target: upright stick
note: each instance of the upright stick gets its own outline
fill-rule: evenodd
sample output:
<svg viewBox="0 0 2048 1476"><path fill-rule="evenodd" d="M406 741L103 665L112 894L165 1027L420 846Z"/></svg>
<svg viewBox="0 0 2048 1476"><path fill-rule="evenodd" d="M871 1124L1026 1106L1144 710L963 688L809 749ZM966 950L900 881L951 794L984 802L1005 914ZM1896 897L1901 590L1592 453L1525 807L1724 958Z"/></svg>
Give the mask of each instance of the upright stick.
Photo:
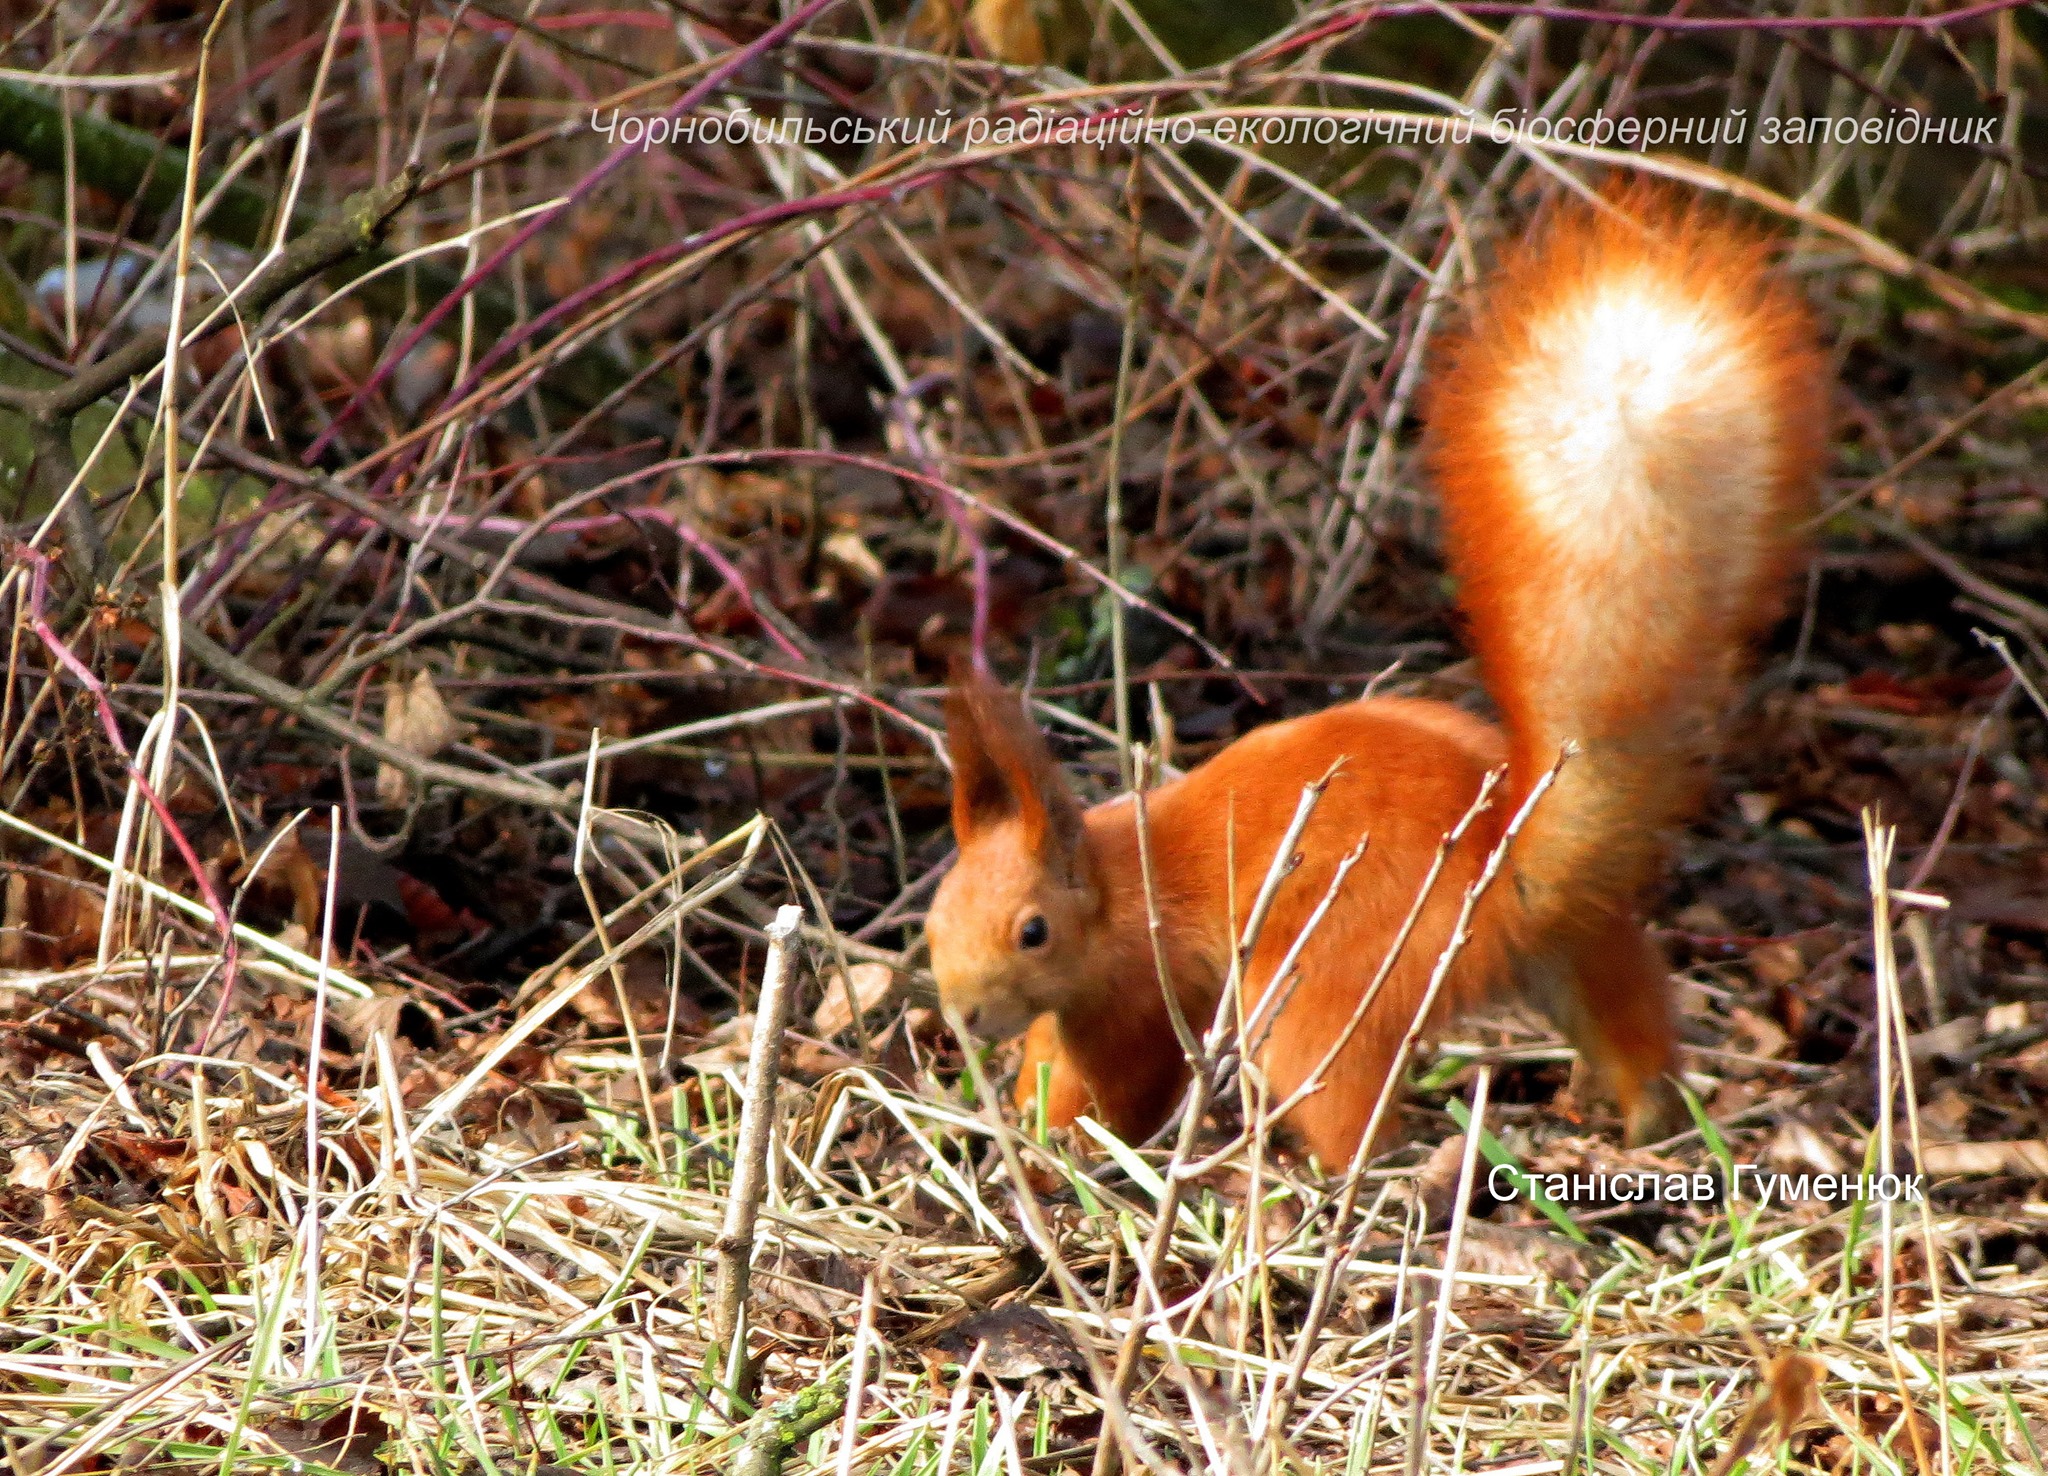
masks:
<svg viewBox="0 0 2048 1476"><path fill-rule="evenodd" d="M801 922L800 907L784 905L767 929L769 947L756 1013L739 1128L738 1146L723 1226L716 1245L717 1267L714 1300L714 1340L725 1354L727 1387L735 1387L744 1367L745 1309L757 1214L766 1183L768 1150L774 1121L780 1046L789 1016L788 943Z"/></svg>

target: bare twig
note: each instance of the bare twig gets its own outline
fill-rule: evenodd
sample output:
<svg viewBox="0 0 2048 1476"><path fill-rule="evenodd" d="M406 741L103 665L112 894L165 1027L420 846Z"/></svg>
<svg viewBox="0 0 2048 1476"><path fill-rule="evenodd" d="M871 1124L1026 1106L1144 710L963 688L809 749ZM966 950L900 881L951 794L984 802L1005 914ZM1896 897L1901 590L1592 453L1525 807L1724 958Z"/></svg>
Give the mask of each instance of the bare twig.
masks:
<svg viewBox="0 0 2048 1476"><path fill-rule="evenodd" d="M768 1150L774 1123L780 1052L792 1001L789 973L789 943L803 919L800 907L784 904L768 928L769 947L757 1002L740 1120L739 1146L717 1249L717 1276L713 1307L713 1342L725 1357L724 1380L727 1391L738 1389L745 1370L745 1309L754 1245L755 1224L766 1187Z"/></svg>

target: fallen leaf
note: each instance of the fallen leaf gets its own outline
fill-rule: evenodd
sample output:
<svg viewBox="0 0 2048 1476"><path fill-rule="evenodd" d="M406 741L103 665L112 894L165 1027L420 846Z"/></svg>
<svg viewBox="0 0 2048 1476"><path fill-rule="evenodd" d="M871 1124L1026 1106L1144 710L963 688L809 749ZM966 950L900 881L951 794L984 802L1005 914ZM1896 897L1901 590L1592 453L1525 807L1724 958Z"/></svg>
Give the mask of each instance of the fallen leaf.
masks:
<svg viewBox="0 0 2048 1476"><path fill-rule="evenodd" d="M388 382L388 393L394 407L407 419L417 417L429 401L443 393L452 381L457 351L453 344L438 338L429 338L417 345L402 358Z"/></svg>
<svg viewBox="0 0 2048 1476"><path fill-rule="evenodd" d="M1787 940L1779 940L1761 944L1749 951L1749 962L1762 982L1777 986L1788 986L1798 981L1805 974L1805 966L1798 944Z"/></svg>
<svg viewBox="0 0 2048 1476"><path fill-rule="evenodd" d="M1772 1167L1790 1170L1802 1169L1827 1174L1841 1173L1843 1166L1840 1156L1809 1123L1795 1119L1782 1124L1765 1153Z"/></svg>
<svg viewBox="0 0 2048 1476"><path fill-rule="evenodd" d="M626 1022L620 1007L620 982L632 1014L634 1030L644 1037L665 1032L670 1014L672 985L666 961L658 954L644 951L629 955L620 965L621 980L616 982L609 970L591 979L572 1001L571 1008L602 1035L623 1035ZM701 1015L693 1009L678 1012L678 1024L696 1027L702 1024Z"/></svg>
<svg viewBox="0 0 2048 1476"><path fill-rule="evenodd" d="M293 1467L318 1466L350 1476L374 1476L385 1469L374 1453L393 1439L393 1431L380 1415L368 1409L350 1406L320 1421L280 1418L255 1428L284 1454L294 1458Z"/></svg>
<svg viewBox="0 0 2048 1476"><path fill-rule="evenodd" d="M1920 1064L1939 1059L1959 1062L1983 1035L1983 1025L1975 1016L1961 1016L1943 1025L1911 1035L1907 1040L1908 1055L1914 1063Z"/></svg>
<svg viewBox="0 0 2048 1476"><path fill-rule="evenodd" d="M244 891L243 901L261 914L281 911L288 897L292 922L308 937L314 936L319 928L323 889L321 868L312 860L296 826L271 843L258 844L253 857L244 854L237 842L230 840L223 848L220 860L230 884Z"/></svg>
<svg viewBox="0 0 2048 1476"><path fill-rule="evenodd" d="M1986 1012L1984 1018L1984 1032L1988 1035L1997 1035L2027 1029L2030 1017L2029 1004L2023 1000L2014 1000L1991 1006Z"/></svg>
<svg viewBox="0 0 2048 1476"><path fill-rule="evenodd" d="M1456 1189L1462 1167L1465 1139L1463 1134L1454 1134L1437 1145L1416 1174L1414 1186L1431 1226L1448 1222L1455 1208Z"/></svg>
<svg viewBox="0 0 2048 1476"><path fill-rule="evenodd" d="M1083 1367L1082 1359L1067 1334L1042 1311L1025 1303L1015 1302L972 1313L934 1340L935 1346L964 1363L978 1343L986 1343L982 1368L992 1378L1011 1380L1022 1379L1052 1370L1073 1371Z"/></svg>
<svg viewBox="0 0 2048 1476"><path fill-rule="evenodd" d="M1988 1175L2001 1174L2048 1179L2048 1139L1969 1142L1924 1145L1922 1159L1925 1168L1931 1175Z"/></svg>
<svg viewBox="0 0 2048 1476"><path fill-rule="evenodd" d="M1754 1044L1754 1054L1767 1059L1777 1059L1787 1054L1790 1046L1790 1035L1775 1022L1741 1006L1734 1006L1730 1012L1731 1018Z"/></svg>
<svg viewBox="0 0 2048 1476"><path fill-rule="evenodd" d="M356 389L374 368L375 354L372 326L367 316L357 313L338 325L318 325L305 330L300 337L308 355L313 383L317 389L327 392Z"/></svg>
<svg viewBox="0 0 2048 1476"><path fill-rule="evenodd" d="M885 963L863 962L850 965L844 973L833 971L824 982L823 996L812 1017L813 1031L821 1038L829 1039L853 1027L855 1006L864 1017L901 997L900 976Z"/></svg>
<svg viewBox="0 0 2048 1476"><path fill-rule="evenodd" d="M54 1182L54 1164L48 1155L34 1147L24 1147L14 1151L6 1182L11 1187L42 1190L50 1189Z"/></svg>
<svg viewBox="0 0 2048 1476"><path fill-rule="evenodd" d="M394 1041L405 1040L424 1047L439 1042L439 1023L431 1011L408 995L394 992L379 992L366 999L335 998L328 1004L329 1015L335 1027L356 1051L361 1052L377 1034L383 1034Z"/></svg>
<svg viewBox="0 0 2048 1476"><path fill-rule="evenodd" d="M826 538L820 548L822 556L863 581L871 587L884 583L888 577L887 568L857 532L842 529Z"/></svg>
<svg viewBox="0 0 2048 1476"><path fill-rule="evenodd" d="M420 759L433 759L462 735L462 726L450 713L433 680L431 671L422 669L408 684L393 683L387 690L383 735L398 747ZM388 805L404 804L409 789L406 773L392 765L379 764L376 781L378 797Z"/></svg>
<svg viewBox="0 0 2048 1476"><path fill-rule="evenodd" d="M1560 1236L1548 1227L1496 1226L1477 1220L1468 1220L1459 1263L1461 1271L1481 1275L1507 1277L1546 1277L1567 1282L1585 1283L1605 1264L1604 1253L1592 1245L1575 1243ZM1420 1251L1421 1264L1441 1267L1441 1250L1433 1243Z"/></svg>
<svg viewBox="0 0 2048 1476"><path fill-rule="evenodd" d="M680 1064L692 1070L714 1075L729 1066L746 1064L750 1053L755 1016L749 1013L737 1016L723 1024L706 1037L699 1050L681 1060Z"/></svg>
<svg viewBox="0 0 2048 1476"><path fill-rule="evenodd" d="M1042 64L1047 59L1043 35L1029 0L976 0L969 13L969 23L978 41L990 56L1007 64L1033 66Z"/></svg>

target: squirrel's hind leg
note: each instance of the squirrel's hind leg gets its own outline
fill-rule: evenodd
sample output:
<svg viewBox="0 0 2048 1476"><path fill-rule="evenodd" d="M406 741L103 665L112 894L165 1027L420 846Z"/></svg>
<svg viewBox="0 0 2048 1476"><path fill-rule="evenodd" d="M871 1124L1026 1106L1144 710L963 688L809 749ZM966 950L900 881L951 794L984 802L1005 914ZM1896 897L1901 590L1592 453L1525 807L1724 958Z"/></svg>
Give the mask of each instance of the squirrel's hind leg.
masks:
<svg viewBox="0 0 2048 1476"><path fill-rule="evenodd" d="M1657 946L1632 918L1603 919L1564 946L1523 958L1518 969L1526 996L1540 1006L1570 1041L1619 1105L1629 1146L1653 1143L1683 1130L1690 1118L1676 1084L1677 1050L1667 966Z"/></svg>

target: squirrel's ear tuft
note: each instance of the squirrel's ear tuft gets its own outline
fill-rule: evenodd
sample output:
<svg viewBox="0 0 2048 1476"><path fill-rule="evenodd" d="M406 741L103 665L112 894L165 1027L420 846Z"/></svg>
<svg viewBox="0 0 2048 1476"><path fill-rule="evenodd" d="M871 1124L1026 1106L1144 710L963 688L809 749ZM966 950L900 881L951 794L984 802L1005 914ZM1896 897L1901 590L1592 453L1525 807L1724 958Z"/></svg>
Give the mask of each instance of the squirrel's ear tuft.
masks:
<svg viewBox="0 0 2048 1476"><path fill-rule="evenodd" d="M991 825L1015 817L1021 824L1024 842L1034 856L1069 885L1085 885L1087 868L1083 811L1052 758L1043 738L1017 696L980 679L957 674L946 705L948 747L953 769L953 820L957 844L964 846Z"/></svg>
<svg viewBox="0 0 2048 1476"><path fill-rule="evenodd" d="M952 819L957 844L964 847L986 829L1017 814L1019 805L1009 780L1003 772L983 728L983 713L988 704L971 680L954 684L946 701L946 740L952 771Z"/></svg>

